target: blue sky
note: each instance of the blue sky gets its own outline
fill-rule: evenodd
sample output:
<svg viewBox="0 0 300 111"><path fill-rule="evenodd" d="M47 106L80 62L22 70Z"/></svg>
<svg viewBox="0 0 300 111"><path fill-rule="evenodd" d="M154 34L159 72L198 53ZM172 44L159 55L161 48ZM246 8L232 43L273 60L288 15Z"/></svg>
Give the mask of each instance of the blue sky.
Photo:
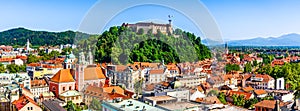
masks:
<svg viewBox="0 0 300 111"><path fill-rule="evenodd" d="M272 36L276 37L282 35L290 33L300 33L300 1L298 0L200 0L207 8L215 19L225 40L229 40L244 39L258 37L268 37ZM42 0L0 0L0 31L1 31L17 27L23 27L35 30L59 31L72 30L77 30L84 17L89 10L97 1L95 0ZM108 26L113 25L120 25L123 21L133 23L131 22L146 20L151 20L155 19L163 22L167 20L167 15L169 14L174 15L173 24L185 30L194 32L198 35L202 35L197 28L188 18L173 10L167 8L156 6L144 6L142 7L137 7L126 10L119 14L108 23ZM154 15L148 14L152 11L153 8L155 13ZM137 16L127 15L136 13L140 14ZM148 13L141 13L146 12Z"/></svg>

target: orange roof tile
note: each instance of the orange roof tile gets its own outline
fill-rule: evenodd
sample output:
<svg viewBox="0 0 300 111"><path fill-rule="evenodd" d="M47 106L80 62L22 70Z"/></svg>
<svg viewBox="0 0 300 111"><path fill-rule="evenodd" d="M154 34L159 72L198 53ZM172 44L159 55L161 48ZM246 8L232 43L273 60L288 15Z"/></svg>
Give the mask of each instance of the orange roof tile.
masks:
<svg viewBox="0 0 300 111"><path fill-rule="evenodd" d="M14 58L0 58L0 62L11 62L13 59Z"/></svg>
<svg viewBox="0 0 300 111"><path fill-rule="evenodd" d="M264 100L260 102L259 102L253 105L256 107L261 107L270 109L274 109L275 107L276 101L274 100ZM288 105L288 103L280 102L280 106L282 107L283 106Z"/></svg>
<svg viewBox="0 0 300 111"><path fill-rule="evenodd" d="M255 90L250 86L242 88L243 91L248 92Z"/></svg>
<svg viewBox="0 0 300 111"><path fill-rule="evenodd" d="M162 69L153 69L155 70L151 70L150 69L149 74L164 74L164 70Z"/></svg>
<svg viewBox="0 0 300 111"><path fill-rule="evenodd" d="M105 87L103 88L104 92L111 93L112 93L113 89L115 90L116 91L114 92L119 94L124 95L124 89L120 88L122 87L116 86L112 86L108 87Z"/></svg>
<svg viewBox="0 0 300 111"><path fill-rule="evenodd" d="M22 109L25 105L29 103L29 102L39 107L38 105L34 100L27 96L24 95L22 96L17 100L13 101L12 104L15 105L18 110Z"/></svg>
<svg viewBox="0 0 300 111"><path fill-rule="evenodd" d="M46 86L47 84L45 80L43 79L40 80L36 79L35 80L31 80L31 86Z"/></svg>
<svg viewBox="0 0 300 111"><path fill-rule="evenodd" d="M99 67L88 67L84 69L84 79L87 80L104 79L106 78L101 68Z"/></svg>
<svg viewBox="0 0 300 111"><path fill-rule="evenodd" d="M74 82L75 81L71 73L70 69L62 69L56 73L51 79L51 81L55 82L59 82L57 83L62 82Z"/></svg>
<svg viewBox="0 0 300 111"><path fill-rule="evenodd" d="M267 92L266 91L262 89L257 89L259 90L254 90L254 93L258 95L266 94Z"/></svg>

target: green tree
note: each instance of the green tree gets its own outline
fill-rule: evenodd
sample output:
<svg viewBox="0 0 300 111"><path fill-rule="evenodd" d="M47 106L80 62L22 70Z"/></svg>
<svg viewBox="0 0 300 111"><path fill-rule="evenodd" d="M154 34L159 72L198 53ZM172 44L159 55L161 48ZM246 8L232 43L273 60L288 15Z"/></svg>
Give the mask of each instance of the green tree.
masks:
<svg viewBox="0 0 300 111"><path fill-rule="evenodd" d="M239 71L240 69L239 65L235 64L226 64L225 69L226 72L235 71Z"/></svg>
<svg viewBox="0 0 300 111"><path fill-rule="evenodd" d="M0 63L0 73L5 73L6 71L6 69L4 65Z"/></svg>
<svg viewBox="0 0 300 111"><path fill-rule="evenodd" d="M245 102L245 99L243 95L239 95L239 96L235 94L232 96L233 102L233 104L237 106L244 106Z"/></svg>
<svg viewBox="0 0 300 111"><path fill-rule="evenodd" d="M39 58L37 58L37 56L31 54L29 55L28 56L27 61L28 65L30 63L34 63L39 62Z"/></svg>
<svg viewBox="0 0 300 111"><path fill-rule="evenodd" d="M139 28L137 34L140 35L144 34L144 29L143 28Z"/></svg>
<svg viewBox="0 0 300 111"><path fill-rule="evenodd" d="M223 104L224 104L228 103L226 101L226 97L224 93L219 93L218 98Z"/></svg>
<svg viewBox="0 0 300 111"><path fill-rule="evenodd" d="M141 93L142 95L142 93L143 79L138 79L140 80L136 80L134 84L134 90L137 96L138 97Z"/></svg>
<svg viewBox="0 0 300 111"><path fill-rule="evenodd" d="M67 101L67 105L63 107L68 111L81 111L79 107L75 105L72 101Z"/></svg>
<svg viewBox="0 0 300 111"><path fill-rule="evenodd" d="M98 100L94 98L93 98L89 106L89 109L97 111L101 111L102 107L101 102Z"/></svg>
<svg viewBox="0 0 300 111"><path fill-rule="evenodd" d="M257 60L253 61L253 66L256 67L258 66L258 62L256 61Z"/></svg>
<svg viewBox="0 0 300 111"><path fill-rule="evenodd" d="M252 72L252 67L250 62L249 62L245 64L244 71L245 73L249 73Z"/></svg>
<svg viewBox="0 0 300 111"><path fill-rule="evenodd" d="M208 92L207 95L210 96L217 96L218 95L218 91L216 90L212 90Z"/></svg>
<svg viewBox="0 0 300 111"><path fill-rule="evenodd" d="M10 73L16 73L21 71L19 66L14 64L9 64L8 66L7 64L7 69L9 72Z"/></svg>
<svg viewBox="0 0 300 111"><path fill-rule="evenodd" d="M245 108L249 108L247 109L251 108L251 110L254 106L254 104L258 103L258 99L256 98L251 98L253 99L246 100L244 107Z"/></svg>

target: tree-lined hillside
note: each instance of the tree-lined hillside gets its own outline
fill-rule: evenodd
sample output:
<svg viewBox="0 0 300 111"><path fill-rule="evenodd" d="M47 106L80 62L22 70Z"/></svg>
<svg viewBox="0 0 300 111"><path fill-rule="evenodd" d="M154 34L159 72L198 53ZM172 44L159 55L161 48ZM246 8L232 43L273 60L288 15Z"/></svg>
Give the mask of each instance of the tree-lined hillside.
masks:
<svg viewBox="0 0 300 111"><path fill-rule="evenodd" d="M38 31L34 31L23 28L14 28L16 29L11 29L6 31L0 32L0 40L1 38L0 44L3 45L23 46L26 44L27 40L28 39L29 39L31 44L35 46L51 45L52 46L63 44L70 44L74 43L74 41L75 35L77 40L80 40L84 38L87 38L91 35L85 33L70 31L60 32L56 32Z"/></svg>
<svg viewBox="0 0 300 111"><path fill-rule="evenodd" d="M202 60L206 58L210 58L211 54L210 50L205 45L201 44L201 38L194 35L194 34L177 29L173 32L177 35L176 36L169 34L167 35L162 33L158 30L158 34L152 34L151 30L145 34L142 30L138 31L137 33L130 28L124 27L118 27L114 26L107 31L103 32L101 36L99 37L97 42L96 47L95 57L97 62L113 62L117 64L123 64L135 62L137 61L142 62L154 62L163 60L168 63L169 62L176 62L193 61Z"/></svg>

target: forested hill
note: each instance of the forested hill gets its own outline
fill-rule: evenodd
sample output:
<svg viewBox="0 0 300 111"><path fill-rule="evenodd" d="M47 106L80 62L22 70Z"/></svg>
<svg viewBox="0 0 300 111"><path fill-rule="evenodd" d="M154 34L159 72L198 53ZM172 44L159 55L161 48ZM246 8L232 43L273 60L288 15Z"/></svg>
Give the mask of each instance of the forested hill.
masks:
<svg viewBox="0 0 300 111"><path fill-rule="evenodd" d="M158 62L163 60L167 63L182 62L188 61L191 62L205 59L211 57L211 53L208 47L201 43L201 38L197 37L193 34L189 32L182 31L181 29L176 29L173 34L163 34L158 29L157 34L153 34L151 30L148 32L144 33L144 31L140 30L136 33L133 29L121 26L114 26L109 29L101 34L96 45L96 50L95 54L96 62L112 62L116 64L124 64L136 62Z"/></svg>
<svg viewBox="0 0 300 111"><path fill-rule="evenodd" d="M0 45L24 46L26 43L28 38L33 46L51 45L53 46L63 44L70 44L74 43L75 34L79 39L86 38L87 38L91 35L83 33L71 31L57 32L38 31L34 31L23 28L14 28L16 29L11 29L6 31L0 32ZM78 35L78 36L76 35L77 33Z"/></svg>

